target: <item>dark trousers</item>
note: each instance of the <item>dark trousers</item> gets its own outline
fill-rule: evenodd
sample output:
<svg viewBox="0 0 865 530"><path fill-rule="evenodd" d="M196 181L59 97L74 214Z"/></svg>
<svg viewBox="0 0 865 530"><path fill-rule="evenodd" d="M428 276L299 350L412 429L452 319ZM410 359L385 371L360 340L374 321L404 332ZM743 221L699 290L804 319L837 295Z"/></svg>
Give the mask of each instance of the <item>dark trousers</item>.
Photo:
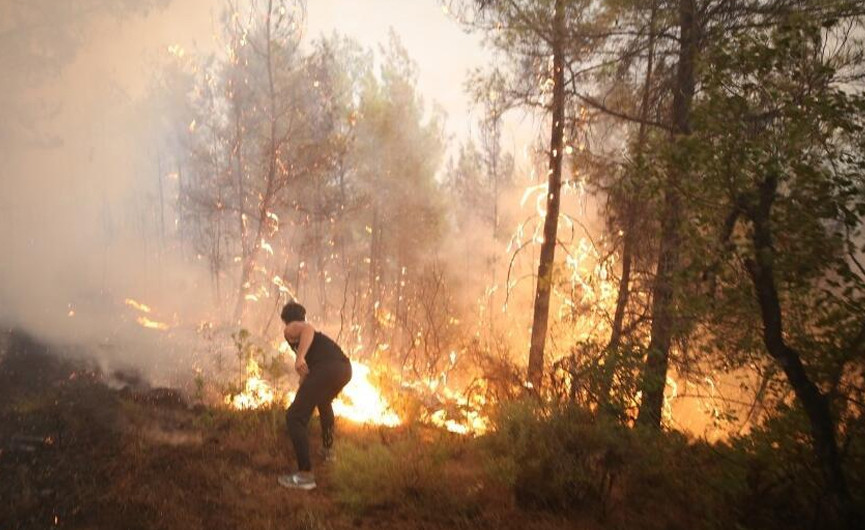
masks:
<svg viewBox="0 0 865 530"><path fill-rule="evenodd" d="M295 451L299 471L311 471L311 466L307 426L314 408L318 408L324 445L329 448L333 441L334 417L332 402L346 384L350 381L352 373L350 362L345 361L327 361L313 366L301 384L295 397L286 414L287 429Z"/></svg>

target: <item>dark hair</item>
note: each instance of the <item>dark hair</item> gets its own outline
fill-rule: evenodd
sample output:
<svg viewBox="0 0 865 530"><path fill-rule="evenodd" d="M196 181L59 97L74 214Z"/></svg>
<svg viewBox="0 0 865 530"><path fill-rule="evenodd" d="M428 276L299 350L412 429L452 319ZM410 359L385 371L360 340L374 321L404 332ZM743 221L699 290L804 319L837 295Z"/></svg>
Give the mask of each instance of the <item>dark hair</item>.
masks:
<svg viewBox="0 0 865 530"><path fill-rule="evenodd" d="M289 302L283 307L281 314L281 318L284 323L288 324L295 321L305 321L306 315L306 309L300 304L296 302Z"/></svg>

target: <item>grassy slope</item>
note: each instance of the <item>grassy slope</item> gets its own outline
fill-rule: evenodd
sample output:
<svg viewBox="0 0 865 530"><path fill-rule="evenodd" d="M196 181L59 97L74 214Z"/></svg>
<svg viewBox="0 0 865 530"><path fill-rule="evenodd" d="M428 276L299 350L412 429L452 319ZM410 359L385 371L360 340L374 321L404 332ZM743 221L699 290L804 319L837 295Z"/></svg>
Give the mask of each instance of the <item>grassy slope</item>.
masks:
<svg viewBox="0 0 865 530"><path fill-rule="evenodd" d="M517 509L510 494L488 484L474 444L448 434L416 428L395 430L341 425L341 454L345 458L334 465L315 462L320 488L311 492L286 491L275 484L278 474L286 471L291 461L287 437L283 433L282 410L245 413L186 406L176 393L163 389L111 390L92 366L56 359L42 346L21 335L6 335L0 358L0 529L59 527L66 528L188 529L271 528L573 528L573 522ZM381 473L358 475L350 473L370 457ZM311 436L318 440L315 424Z"/></svg>

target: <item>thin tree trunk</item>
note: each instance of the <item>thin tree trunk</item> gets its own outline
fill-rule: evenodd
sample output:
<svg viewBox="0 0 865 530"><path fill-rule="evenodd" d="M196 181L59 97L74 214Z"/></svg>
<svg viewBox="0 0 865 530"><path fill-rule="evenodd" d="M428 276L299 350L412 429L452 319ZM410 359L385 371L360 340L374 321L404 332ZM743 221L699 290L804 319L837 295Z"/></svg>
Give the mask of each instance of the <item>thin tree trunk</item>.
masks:
<svg viewBox="0 0 865 530"><path fill-rule="evenodd" d="M607 409L620 353L625 312L630 298L630 281L635 242L636 206L634 197L624 197L625 219L622 258L622 272L618 288L616 307L609 342L606 349L605 363L600 395L600 404ZM655 35L655 24L657 13L657 1L652 3L649 27L646 73L640 110L641 121L639 125L636 149L636 172L644 170L644 154L647 132L646 122L648 117L654 61Z"/></svg>
<svg viewBox="0 0 865 530"><path fill-rule="evenodd" d="M177 168L178 190L176 205L178 218L182 224L184 217L183 197L185 193L184 189L182 167L179 161L177 161ZM180 228L176 231L178 232L180 251L182 252L185 245L184 229Z"/></svg>
<svg viewBox="0 0 865 530"><path fill-rule="evenodd" d="M850 495L842 468L842 461L836 438L836 426L827 398L809 377L801 361L801 356L798 351L788 345L784 339L782 313L774 276L771 222L771 210L777 190L777 179L771 175L760 187L759 205L748 213L754 228L753 236L754 257L746 261L760 308L763 325L763 341L768 352L782 368L809 420L815 451L831 497L842 518L850 529L859 528L860 518L857 513Z"/></svg>
<svg viewBox="0 0 865 530"><path fill-rule="evenodd" d="M501 180L502 176L499 169L500 153L501 147L500 142L501 114L496 107L491 118L489 134L492 138L490 170L493 183L493 210L491 232L493 246L497 244L498 238L500 215L499 207ZM490 333L495 336L496 321L493 310L495 306L497 290L491 290L487 302L487 310ZM490 267L489 285L496 285L499 253L493 251Z"/></svg>
<svg viewBox="0 0 865 530"><path fill-rule="evenodd" d="M215 151L211 158L217 194L216 223L214 240L211 249L211 260L213 272L214 301L218 311L221 313L222 309L221 283L222 251L222 228L224 204L223 189L221 181L221 172L219 154L216 148L219 144L219 138L215 130L211 130L211 141ZM210 91L210 103L212 109L215 105L213 91Z"/></svg>
<svg viewBox="0 0 865 530"><path fill-rule="evenodd" d="M681 204L679 185L684 179L686 172L684 161L674 156L668 168L668 177L664 191L664 206L658 262L653 294L651 337L641 384L642 399L637 419L637 426L660 429L664 395L669 360L669 352L674 334L674 307L676 295L675 276L679 267ZM695 0L679 0L680 45L672 112L672 136L673 148L680 137L690 134L690 110L695 88L694 62L697 50L698 27Z"/></svg>
<svg viewBox="0 0 865 530"><path fill-rule="evenodd" d="M217 198L216 225L211 257L214 277L215 297L216 306L221 307L221 249L222 225L223 191L221 186L217 181ZM219 178L219 172L218 161L215 164L215 175Z"/></svg>
<svg viewBox="0 0 865 530"><path fill-rule="evenodd" d="M380 252L379 245L380 232L379 223L379 212L377 200L373 197L373 210L369 256L368 283L369 281L368 302L368 335L369 339L367 355L370 355L375 349L377 344L379 332L378 331L377 307L380 303L379 290L379 274L378 257Z"/></svg>
<svg viewBox="0 0 865 530"><path fill-rule="evenodd" d="M328 317L327 282L327 274L326 270L327 260L326 252L330 249L328 237L328 243L323 242L329 229L322 226L328 221L323 221L319 213L325 211L326 207L325 200L321 198L321 189L316 189L316 197L319 203L314 214L314 241L317 241L315 250L316 258L316 272L318 279L318 284L321 313L320 313L322 321L327 321Z"/></svg>
<svg viewBox="0 0 865 530"><path fill-rule="evenodd" d="M622 263L622 274L619 282L615 313L611 329L610 339L606 349L604 369L603 370L599 400L603 410L610 410L610 397L615 375L618 365L618 360L622 339L622 333L625 311L628 304L630 292L630 280L633 257L633 222L631 218L632 213L628 210L623 244ZM631 210L631 205L627 205L626 209Z"/></svg>
<svg viewBox="0 0 865 530"><path fill-rule="evenodd" d="M560 203L562 168L565 96L564 81L564 51L563 41L565 20L564 15L564 0L556 0L553 27L554 32L553 47L553 95L551 111L552 115L547 205L538 271L531 340L528 364L528 381L536 392L540 390L543 378L544 352L548 323L552 278Z"/></svg>
<svg viewBox="0 0 865 530"><path fill-rule="evenodd" d="M247 220L245 209L245 191L243 159L243 147L242 110L239 102L234 101L234 118L235 134L233 150L233 156L235 164L237 198L238 202L238 224L241 246L241 269L240 283L238 287L238 295L233 316L233 323L239 324L243 314L243 300L246 294L246 285L249 274L247 270L248 243Z"/></svg>
<svg viewBox="0 0 865 530"><path fill-rule="evenodd" d="M157 153L157 161L158 185L160 209L160 254L164 252L165 242L165 233L164 196L161 154Z"/></svg>
<svg viewBox="0 0 865 530"><path fill-rule="evenodd" d="M258 251L261 249L263 231L267 218L267 212L274 193L276 170L277 149L276 112L276 98L273 73L273 44L271 35L272 31L273 0L268 0L267 13L265 24L265 59L268 77L269 129L269 157L265 191L259 200L256 238L247 244L241 274L241 282L234 316L236 322L241 323L245 312L246 297L251 287L252 274L255 269Z"/></svg>

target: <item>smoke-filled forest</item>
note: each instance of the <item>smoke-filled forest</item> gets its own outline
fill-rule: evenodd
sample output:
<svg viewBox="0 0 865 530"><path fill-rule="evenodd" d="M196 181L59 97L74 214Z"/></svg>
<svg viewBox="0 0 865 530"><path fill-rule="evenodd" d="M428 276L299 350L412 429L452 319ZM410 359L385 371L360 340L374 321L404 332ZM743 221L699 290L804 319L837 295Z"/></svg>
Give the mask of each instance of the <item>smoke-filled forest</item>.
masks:
<svg viewBox="0 0 865 530"><path fill-rule="evenodd" d="M853 0L0 0L0 528L205 528L858 529L865 519L865 5Z"/></svg>

